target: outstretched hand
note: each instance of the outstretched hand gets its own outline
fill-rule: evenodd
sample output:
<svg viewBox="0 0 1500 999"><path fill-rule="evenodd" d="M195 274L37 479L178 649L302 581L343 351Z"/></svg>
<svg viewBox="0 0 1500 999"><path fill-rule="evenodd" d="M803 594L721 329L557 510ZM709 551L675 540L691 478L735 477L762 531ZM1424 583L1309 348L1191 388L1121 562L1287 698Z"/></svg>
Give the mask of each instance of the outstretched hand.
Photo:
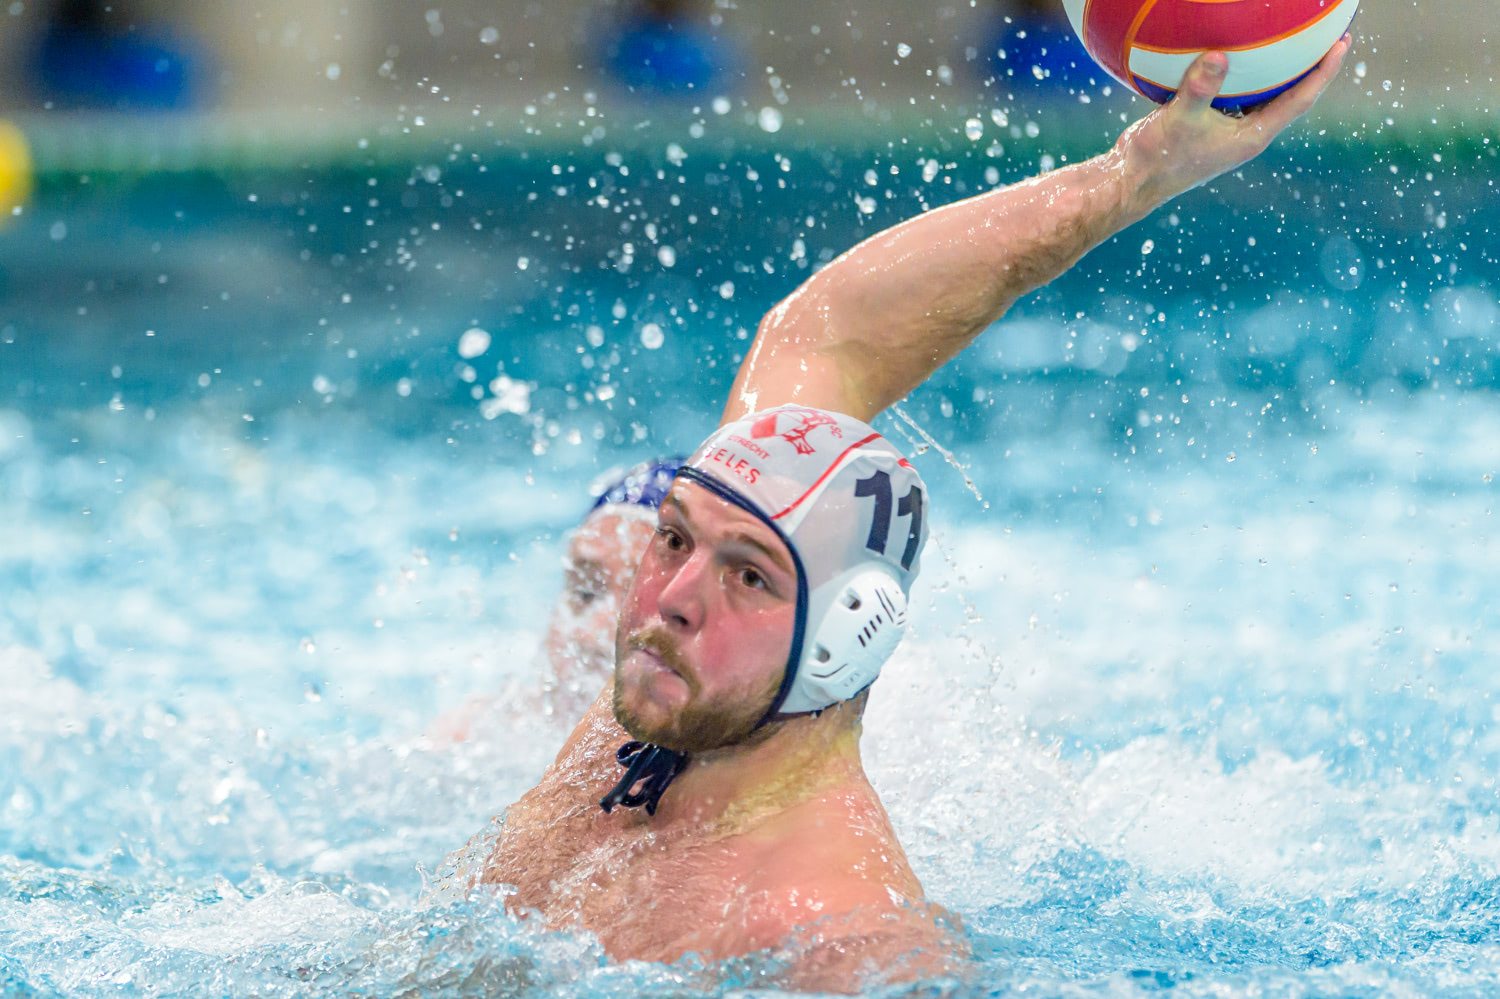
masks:
<svg viewBox="0 0 1500 999"><path fill-rule="evenodd" d="M1124 154L1124 166L1136 189L1149 201L1148 208L1236 167L1262 152L1284 128L1307 111L1337 74L1352 43L1347 33L1302 81L1263 106L1239 118L1225 115L1210 105L1223 86L1229 58L1222 52L1205 52L1190 65L1173 100L1129 128L1119 139L1116 148Z"/></svg>

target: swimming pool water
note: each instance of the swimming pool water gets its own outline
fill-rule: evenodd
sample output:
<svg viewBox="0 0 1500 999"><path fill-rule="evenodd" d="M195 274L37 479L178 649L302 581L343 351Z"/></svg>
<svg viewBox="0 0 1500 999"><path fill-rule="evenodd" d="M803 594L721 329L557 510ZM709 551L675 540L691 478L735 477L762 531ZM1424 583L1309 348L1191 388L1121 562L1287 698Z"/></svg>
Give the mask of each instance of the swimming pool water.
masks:
<svg viewBox="0 0 1500 999"><path fill-rule="evenodd" d="M909 213L1034 169L1047 136L996 162L977 149L779 147L648 135L631 143L531 156L514 143L409 166L133 177L54 175L0 235L0 992L6 995L717 995L774 988L777 953L709 968L608 963L592 940L507 917L498 898L435 893L441 862L535 780L572 722L534 711L538 630L557 582L562 535L587 506L583 485L602 469L704 437L760 314L821 260ZM868 766L930 896L962 916L978 962L963 994L1487 995L1500 979L1500 868L1493 494L1500 458L1493 148L1479 142L1437 164L1427 150L1282 142L1261 161L1129 229L1015 312L879 426L916 452L936 508L913 634L874 691L864 743ZM476 691L504 692L477 742L442 747L422 737L434 717ZM487 352L459 356L468 328L491 334Z"/></svg>

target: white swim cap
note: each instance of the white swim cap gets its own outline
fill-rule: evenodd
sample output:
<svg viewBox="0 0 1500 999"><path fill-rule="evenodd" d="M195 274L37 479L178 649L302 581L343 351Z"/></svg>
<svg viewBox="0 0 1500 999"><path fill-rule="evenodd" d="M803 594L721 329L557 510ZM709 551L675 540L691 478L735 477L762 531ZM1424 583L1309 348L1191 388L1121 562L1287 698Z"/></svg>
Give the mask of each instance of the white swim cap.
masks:
<svg viewBox="0 0 1500 999"><path fill-rule="evenodd" d="M926 538L925 489L919 474L897 449L869 425L850 416L819 409L789 405L748 415L717 430L677 473L751 513L775 530L790 552L798 574L797 617L789 659L780 689L762 723L776 715L817 711L854 696L873 682L905 631L907 600Z"/></svg>

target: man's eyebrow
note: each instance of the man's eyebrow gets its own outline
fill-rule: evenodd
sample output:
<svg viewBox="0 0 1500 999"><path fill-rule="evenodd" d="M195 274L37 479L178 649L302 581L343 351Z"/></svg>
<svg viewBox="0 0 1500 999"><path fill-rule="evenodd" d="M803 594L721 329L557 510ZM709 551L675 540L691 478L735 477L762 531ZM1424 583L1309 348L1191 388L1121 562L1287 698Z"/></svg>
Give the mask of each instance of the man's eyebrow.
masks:
<svg viewBox="0 0 1500 999"><path fill-rule="evenodd" d="M686 520L691 521L691 517L688 514L686 507L678 497L670 493L662 499L658 509L664 508L670 505L675 512Z"/></svg>
<svg viewBox="0 0 1500 999"><path fill-rule="evenodd" d="M747 533L742 532L731 536L730 540L745 544L761 552L779 569L788 574L794 574L794 569L787 559L783 551L768 545L759 539Z"/></svg>
<svg viewBox="0 0 1500 999"><path fill-rule="evenodd" d="M728 536L727 540L744 544L762 553L777 568L789 574L795 574L795 570L784 551L777 547L773 547L751 534L741 531ZM662 508L671 507L674 513L681 517L691 526L693 522L685 504L675 495L668 494L661 503Z"/></svg>

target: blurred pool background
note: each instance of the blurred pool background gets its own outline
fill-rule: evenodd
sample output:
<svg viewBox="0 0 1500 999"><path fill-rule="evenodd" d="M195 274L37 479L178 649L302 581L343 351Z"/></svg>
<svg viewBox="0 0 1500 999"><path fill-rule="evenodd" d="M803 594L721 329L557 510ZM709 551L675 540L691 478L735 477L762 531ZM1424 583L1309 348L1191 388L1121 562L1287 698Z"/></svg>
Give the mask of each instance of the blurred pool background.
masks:
<svg viewBox="0 0 1500 999"><path fill-rule="evenodd" d="M1045 7L982 5L297 5L267 1L232 5L19 3L0 11L0 107L26 146L0 251L0 995L717 995L772 988L778 954L704 968L608 964L591 941L511 920L495 899L422 901L431 871L537 778L572 722L533 711L538 631L559 581L562 544L598 471L702 439L764 310L839 251L912 213L1092 155L1146 109L1070 58ZM973 994L1492 995L1500 978L1500 853L1493 507L1500 438L1495 69L1483 4L1363 10L1351 64L1322 104L1257 162L1169 205L1030 298L879 425L917 454L937 510L914 634L873 694L867 762L930 895L962 916L979 958ZM436 748L421 737L433 718L477 690L509 692L478 742Z"/></svg>

